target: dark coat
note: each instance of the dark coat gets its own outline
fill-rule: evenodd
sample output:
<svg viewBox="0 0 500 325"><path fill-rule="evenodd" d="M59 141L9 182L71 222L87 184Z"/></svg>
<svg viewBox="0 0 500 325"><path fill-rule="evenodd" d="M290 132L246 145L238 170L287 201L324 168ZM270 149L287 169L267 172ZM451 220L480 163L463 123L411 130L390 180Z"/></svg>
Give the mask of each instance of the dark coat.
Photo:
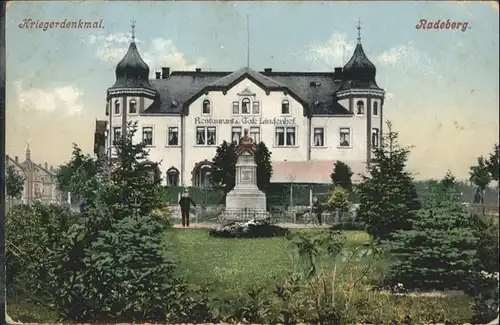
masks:
<svg viewBox="0 0 500 325"><path fill-rule="evenodd" d="M185 197L184 196L179 200L179 204L180 206L182 211L188 211L190 210L191 204L196 207L196 205L194 201L189 196Z"/></svg>

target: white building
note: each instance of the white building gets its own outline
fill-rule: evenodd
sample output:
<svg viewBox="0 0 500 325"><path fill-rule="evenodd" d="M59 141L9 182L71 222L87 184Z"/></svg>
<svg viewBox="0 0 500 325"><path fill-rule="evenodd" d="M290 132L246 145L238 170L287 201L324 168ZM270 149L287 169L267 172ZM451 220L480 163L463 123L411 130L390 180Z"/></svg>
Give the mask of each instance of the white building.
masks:
<svg viewBox="0 0 500 325"><path fill-rule="evenodd" d="M106 152L111 153L112 142L121 135L128 121L138 121L137 141L144 141L150 148L150 160L161 162L161 171L167 185L198 186L208 185L212 159L218 146L224 141L238 139L246 128L255 141L263 141L271 151L274 171L272 182L329 183L334 161L340 160L350 165L355 175L364 172L367 163L371 158L371 147L378 145L381 133L385 91L376 84L376 69L366 56L358 37L358 43L351 58L343 68L337 68L332 72L279 72L268 69L258 72L246 67L233 72L197 71L171 71L167 67L156 73L156 79L149 80L149 68L140 56L136 44L132 41L126 54L116 67L116 83L107 90L106 119L107 123Z"/></svg>

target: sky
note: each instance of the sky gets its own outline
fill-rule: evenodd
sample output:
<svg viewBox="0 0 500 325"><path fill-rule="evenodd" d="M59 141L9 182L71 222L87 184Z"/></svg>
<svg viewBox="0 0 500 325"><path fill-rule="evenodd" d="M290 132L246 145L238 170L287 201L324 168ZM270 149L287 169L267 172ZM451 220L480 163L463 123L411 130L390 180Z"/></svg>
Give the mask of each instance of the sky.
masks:
<svg viewBox="0 0 500 325"><path fill-rule="evenodd" d="M34 162L57 166L70 159L73 142L87 152L92 153L95 120L104 118L107 90L115 81L114 69L126 52L130 39L130 21L135 20L136 41L142 57L149 65L152 77L163 65L175 70L211 70L233 71L247 65L247 14L249 18L250 46L250 68L260 71L267 67L277 71L330 71L348 61L356 44L358 19L361 23L362 44L367 55L377 68L377 84L387 91L383 117L392 121L394 130L399 132L401 144L412 146L408 166L417 179L440 178L449 170L461 179L467 178L469 168L480 155L488 155L499 138L499 11L496 2L311 2L307 1L287 2L153 2L93 2L28 2L16 1L7 5L6 24L7 83L6 88L7 155L24 158L27 144ZM100 29L42 29L21 27L25 19L52 22L82 20L102 22ZM432 21L468 22L466 30L440 30L415 28L421 19Z"/></svg>

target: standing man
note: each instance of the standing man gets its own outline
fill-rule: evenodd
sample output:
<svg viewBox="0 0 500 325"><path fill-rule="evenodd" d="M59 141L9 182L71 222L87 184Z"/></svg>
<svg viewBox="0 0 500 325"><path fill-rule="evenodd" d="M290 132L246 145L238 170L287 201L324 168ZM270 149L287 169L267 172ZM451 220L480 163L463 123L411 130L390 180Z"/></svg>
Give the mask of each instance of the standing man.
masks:
<svg viewBox="0 0 500 325"><path fill-rule="evenodd" d="M185 227L185 226L189 227L190 212L191 204L195 207L196 207L196 205L189 195L188 189L186 187L182 196L180 200L179 199L179 203L181 210L181 214L182 226Z"/></svg>
<svg viewBox="0 0 500 325"><path fill-rule="evenodd" d="M318 222L321 227L322 224L322 213L324 212L324 208L323 206L317 198L318 197L314 197L313 202L312 211L316 216Z"/></svg>

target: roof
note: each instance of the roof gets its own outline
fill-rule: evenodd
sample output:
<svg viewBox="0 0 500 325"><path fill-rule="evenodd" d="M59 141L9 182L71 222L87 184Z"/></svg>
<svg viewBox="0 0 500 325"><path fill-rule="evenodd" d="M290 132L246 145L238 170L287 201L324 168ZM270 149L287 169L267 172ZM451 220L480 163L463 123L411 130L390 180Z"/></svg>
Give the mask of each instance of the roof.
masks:
<svg viewBox="0 0 500 325"><path fill-rule="evenodd" d="M27 169L35 167L43 171L49 175L56 177L54 176L56 176L55 172L45 168L40 164L37 164L30 160L26 160L22 162L17 162L13 159L10 156L6 155L6 162L17 167L22 170L25 175Z"/></svg>
<svg viewBox="0 0 500 325"><path fill-rule="evenodd" d="M307 183L328 184L332 182L330 176L333 170L334 164L337 160L311 160L309 161L299 161L295 162L289 161L272 162L273 172L271 179L271 183ZM356 182L361 180L360 174L366 173L366 164L363 162L358 162L342 161L350 167L353 173L352 180Z"/></svg>
<svg viewBox="0 0 500 325"><path fill-rule="evenodd" d="M124 87L131 88L141 87L146 88L151 88L149 82L149 67L140 56L135 42L130 43L130 44L127 52L123 58L118 64L115 69L116 81L114 85L110 88L120 88Z"/></svg>
<svg viewBox="0 0 500 325"><path fill-rule="evenodd" d="M342 84L341 90L356 88L379 88L375 81L376 75L376 68L374 64L369 60L365 53L361 43L359 42L356 46L352 56L348 62L344 65L343 72L344 80Z"/></svg>
<svg viewBox="0 0 500 325"><path fill-rule="evenodd" d="M183 109L204 93L213 90L219 90L226 91L244 78L248 78L263 88L269 91L276 90L287 92L296 99L310 109L312 114L343 115L352 115L349 111L335 100L335 92L340 89L341 83L333 72L258 72L248 68L243 68L234 72L190 71L174 71L165 79L158 79L150 80L150 84L158 92L158 96L150 107L146 109L145 113L156 114L180 114Z"/></svg>

